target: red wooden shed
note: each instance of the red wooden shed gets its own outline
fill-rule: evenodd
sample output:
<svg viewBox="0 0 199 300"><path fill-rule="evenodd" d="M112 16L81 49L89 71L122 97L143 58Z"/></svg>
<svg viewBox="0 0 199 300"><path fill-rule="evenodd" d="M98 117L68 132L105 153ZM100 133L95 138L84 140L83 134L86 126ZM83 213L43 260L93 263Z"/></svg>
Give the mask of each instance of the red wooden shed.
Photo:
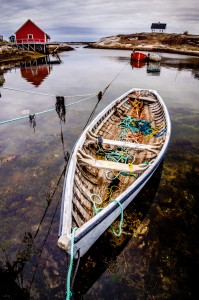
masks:
<svg viewBox="0 0 199 300"><path fill-rule="evenodd" d="M48 35L41 29L29 19L15 32L16 38L16 42L19 43L34 43L38 42L45 43L49 41L50 37L49 35Z"/></svg>

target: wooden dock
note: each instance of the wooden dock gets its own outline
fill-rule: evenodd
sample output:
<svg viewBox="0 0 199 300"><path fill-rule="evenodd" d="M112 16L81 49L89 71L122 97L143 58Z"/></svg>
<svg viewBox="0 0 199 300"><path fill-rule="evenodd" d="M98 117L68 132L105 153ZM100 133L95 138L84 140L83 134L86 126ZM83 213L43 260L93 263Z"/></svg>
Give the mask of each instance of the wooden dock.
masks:
<svg viewBox="0 0 199 300"><path fill-rule="evenodd" d="M59 47L60 43L58 42L49 43L45 42L25 42L21 41L23 42L13 43L12 46L14 48L18 48L16 49L27 51L32 51L47 54L49 53L48 48L50 45L54 45L58 47Z"/></svg>

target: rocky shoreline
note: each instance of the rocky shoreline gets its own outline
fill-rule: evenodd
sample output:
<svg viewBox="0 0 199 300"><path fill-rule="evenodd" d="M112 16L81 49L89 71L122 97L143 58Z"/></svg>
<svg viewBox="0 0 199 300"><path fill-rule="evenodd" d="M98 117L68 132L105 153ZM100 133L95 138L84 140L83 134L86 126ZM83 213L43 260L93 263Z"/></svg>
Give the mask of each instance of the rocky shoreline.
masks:
<svg viewBox="0 0 199 300"><path fill-rule="evenodd" d="M47 55L42 53L31 51L20 50L16 48L15 48L8 44L3 44L5 45L0 45L0 64L12 63L19 62L23 62L41 58L46 56ZM68 51L75 50L67 44L66 43L62 43L58 45L53 45L53 44L48 46L48 54L52 54L57 53L64 51Z"/></svg>
<svg viewBox="0 0 199 300"><path fill-rule="evenodd" d="M105 37L94 43L90 43L89 46L90 48L107 49L116 49L141 51L160 52L181 54L188 55L199 56L199 36L195 35L183 34L169 34L163 33L165 34L157 33L137 33L135 34L121 35Z"/></svg>
<svg viewBox="0 0 199 300"><path fill-rule="evenodd" d="M96 42L87 43L87 47L91 48L104 49L134 50L138 51L157 52L172 53L195 56L199 57L199 35L180 34L152 33L137 33L135 34L121 35L105 37ZM28 61L40 58L46 56L46 54L30 51L26 51L15 48L8 44L0 44L0 64L20 62ZM70 46L66 43L61 43L59 44L52 44L48 46L48 54L58 53L64 51L76 50Z"/></svg>

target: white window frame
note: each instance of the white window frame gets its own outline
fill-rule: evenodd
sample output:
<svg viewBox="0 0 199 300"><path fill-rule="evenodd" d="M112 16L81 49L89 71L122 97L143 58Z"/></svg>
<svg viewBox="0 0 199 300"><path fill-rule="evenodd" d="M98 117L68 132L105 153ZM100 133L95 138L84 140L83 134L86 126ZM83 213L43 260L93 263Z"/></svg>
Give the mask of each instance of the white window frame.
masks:
<svg viewBox="0 0 199 300"><path fill-rule="evenodd" d="M28 34L28 39L33 39L33 34Z"/></svg>

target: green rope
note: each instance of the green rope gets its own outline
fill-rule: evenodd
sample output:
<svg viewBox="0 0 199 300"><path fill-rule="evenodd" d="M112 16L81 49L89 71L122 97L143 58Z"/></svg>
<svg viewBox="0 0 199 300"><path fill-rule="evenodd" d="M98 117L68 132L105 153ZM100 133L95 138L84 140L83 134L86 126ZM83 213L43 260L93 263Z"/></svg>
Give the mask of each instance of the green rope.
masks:
<svg viewBox="0 0 199 300"><path fill-rule="evenodd" d="M127 177L127 176L131 176L137 179L139 176L135 174L131 173L133 174L129 173L123 172L120 172L120 174Z"/></svg>
<svg viewBox="0 0 199 300"><path fill-rule="evenodd" d="M112 231L116 237L120 237L122 232L123 220L123 208L120 202L116 199L114 200L112 200L112 202L116 202L120 207L121 211L121 217L119 227L119 231L117 234L115 231L113 228L114 227L111 227Z"/></svg>
<svg viewBox="0 0 199 300"><path fill-rule="evenodd" d="M99 211L103 209L104 208L97 208L96 204L97 205L98 205L102 203L102 201L101 197L97 194L94 194L90 195L90 200L93 204L94 211L95 215L98 214ZM99 202L97 202L93 200L93 197L97 197L99 200Z"/></svg>
<svg viewBox="0 0 199 300"><path fill-rule="evenodd" d="M97 215L101 209L102 210L104 209L102 208L98 208L97 209L96 204L98 205L102 203L102 201L101 197L97 194L94 194L90 195L90 201L93 203L95 215ZM116 199L111 201L111 202L115 202L120 206L121 212L121 217L119 227L119 231L117 234L114 230L113 227L111 227L112 231L116 237L120 237L122 232L123 220L123 208L120 202ZM94 196L98 198L101 201L97 202L92 199ZM113 192L111 188L111 191L110 198Z"/></svg>
<svg viewBox="0 0 199 300"><path fill-rule="evenodd" d="M70 262L69 269L67 276L67 285L66 296L66 300L69 300L71 298L72 294L71 290L70 289L71 276L73 264L73 259L74 243L74 236L75 232L78 228L76 227L74 228L73 228L71 240L70 258Z"/></svg>

